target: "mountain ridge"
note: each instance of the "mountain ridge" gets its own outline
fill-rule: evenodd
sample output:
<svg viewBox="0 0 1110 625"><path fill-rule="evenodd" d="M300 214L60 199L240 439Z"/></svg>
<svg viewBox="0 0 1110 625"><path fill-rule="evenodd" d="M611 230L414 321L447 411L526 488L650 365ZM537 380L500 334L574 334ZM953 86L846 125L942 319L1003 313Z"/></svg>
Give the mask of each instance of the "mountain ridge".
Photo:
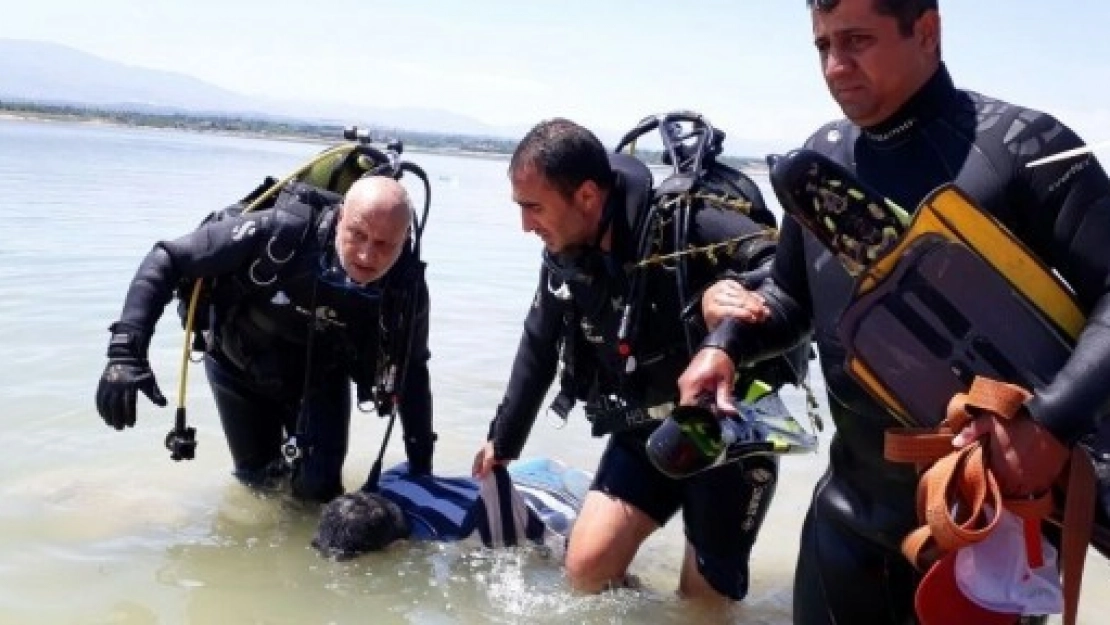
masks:
<svg viewBox="0 0 1110 625"><path fill-rule="evenodd" d="M148 68L109 59L58 43L15 39L0 39L0 99L49 104L78 105L152 113L160 112L235 115L348 124L353 123L428 132L503 137L519 136L517 129L495 127L464 115L433 108L414 107L394 108L256 97L239 93L180 72Z"/></svg>

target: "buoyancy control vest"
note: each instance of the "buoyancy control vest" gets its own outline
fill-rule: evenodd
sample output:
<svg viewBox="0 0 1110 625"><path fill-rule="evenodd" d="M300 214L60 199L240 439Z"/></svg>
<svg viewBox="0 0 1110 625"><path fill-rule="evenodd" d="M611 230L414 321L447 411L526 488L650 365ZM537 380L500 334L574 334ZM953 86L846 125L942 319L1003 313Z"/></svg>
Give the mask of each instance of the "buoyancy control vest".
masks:
<svg viewBox="0 0 1110 625"><path fill-rule="evenodd" d="M391 430L411 350L416 307L427 304L423 283L423 264L420 260L420 241L430 208L431 190L426 173L418 166L401 158L402 146L399 141L390 141L382 151L373 145L370 133L351 126L342 132L346 142L326 149L280 181L269 178L240 202L208 216L202 225L262 208L273 207L270 235L264 253L252 263L245 282L240 280L238 286L261 289L276 283L282 270L293 258L298 246L314 233L320 234L320 218L334 214L343 194L361 176L380 175L400 179L405 173L414 174L423 184L425 198L422 212L415 215L409 248L410 266L419 272L417 278L421 292L414 295L410 289L397 298L404 310L396 310L397 328L382 328L381 345L387 347L389 359L380 370L384 373L372 391L377 413L391 417L387 432ZM186 415L186 380L191 351L208 351L216 319L212 315L221 286L209 284L207 280L194 279L177 285L176 293L181 303L179 307L187 337L183 350L175 424L167 435L165 444L174 460L193 459L195 446L195 428L188 427ZM384 438L381 452L371 472L371 480L376 482L389 434ZM360 405L370 391L359 385ZM298 201L288 202L289 195Z"/></svg>
<svg viewBox="0 0 1110 625"><path fill-rule="evenodd" d="M232 274L203 282L200 302L193 324L193 351L207 352L217 317L216 311L244 298L265 291L276 291L282 269L295 255L308 237L315 234L325 213L336 210L342 199L341 195L301 182L290 182L256 210L270 210L269 238L263 247L262 253L252 260L244 272ZM242 215L245 208L277 183L277 179L268 176L257 188L240 201L211 213L202 220L198 227ZM178 311L184 325L186 321L189 299L197 280L185 279L177 286Z"/></svg>
<svg viewBox="0 0 1110 625"><path fill-rule="evenodd" d="M376 349L362 349L366 345L348 346L344 352L348 372L357 384L359 405L372 400L379 414L391 412L411 345L412 328L417 312L414 308L427 305L423 294L424 264L419 257L419 239L426 221L430 196L425 173L410 162L399 160L400 144L392 142L384 152L369 145L367 137L359 137L360 143L345 151L332 150L322 154L293 179L280 183L270 176L239 202L209 214L199 226L243 215L248 210L258 214L269 237L256 255L242 270L202 282L200 301L191 324L193 352L204 352L214 348L213 342L223 342L219 350L237 366L245 369L252 356L233 346L234 341L220 341L218 333L242 331L260 325L266 337L305 348L305 332L288 332L288 324L268 322L256 308L273 297L283 298L282 288L292 273L303 273L305 262L292 262L303 252L327 258L333 245L335 224L345 191L361 176L382 175L398 178L406 171L413 173L425 183L426 199L423 215L414 215L414 230L395 267L377 284L378 318L366 322L375 327ZM196 280L183 280L177 289L180 316L185 324L189 300ZM311 298L317 297L313 287Z"/></svg>
<svg viewBox="0 0 1110 625"><path fill-rule="evenodd" d="M675 406L674 384L705 330L699 313L700 292L714 281L702 263L715 265L723 256L740 261L737 272L725 272L718 277L732 277L754 287L766 277L766 267L753 268L753 261L768 258L773 251L774 215L767 208L757 185L743 173L716 160L724 134L709 127L698 116L692 123L694 133L703 132L704 140L676 144L664 157L664 162L673 166L673 172L657 185L644 161L618 151L628 143L627 136L610 159L623 203L606 209L620 214L603 216L602 226L610 229L613 249L631 250L623 268L613 267L614 254L594 254L595 260L584 271L607 272L623 284L623 299L615 338L619 354L624 360L614 381L613 366L601 367L597 359L597 336L590 337L596 320L584 319L579 303L589 298L589 287L574 279L557 280L564 269L553 255L545 254L545 264L557 283L547 286L564 304L561 346L559 392L549 408L564 421L577 400L584 402L596 436L660 422ZM721 241L707 241L702 253L692 250L688 235L698 212L710 207L742 213L759 227L759 236L743 236ZM799 384L807 369L810 350L808 343L745 372L742 389L757 377L777 388L785 383ZM676 119L666 119L657 126L639 127L641 134L657 127L666 129ZM691 270L691 263L699 263L700 272ZM662 303L674 299L674 307ZM690 280L696 272L700 280ZM679 121L692 121L684 115ZM700 152L705 158L692 158Z"/></svg>

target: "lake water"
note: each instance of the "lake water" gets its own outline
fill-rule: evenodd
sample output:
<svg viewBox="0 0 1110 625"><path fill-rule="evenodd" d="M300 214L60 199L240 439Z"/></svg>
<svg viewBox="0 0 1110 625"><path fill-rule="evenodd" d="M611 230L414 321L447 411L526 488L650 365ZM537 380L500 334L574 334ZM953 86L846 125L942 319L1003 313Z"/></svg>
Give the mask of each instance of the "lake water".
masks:
<svg viewBox="0 0 1110 625"><path fill-rule="evenodd" d="M341 564L321 559L308 545L316 523L315 511L281 498L261 498L240 487L229 475L230 462L202 370L190 368L188 416L198 430L197 460L175 464L161 445L174 413L141 400L137 427L120 433L107 428L96 413L92 396L104 363L106 339L136 265L155 240L185 233L210 211L240 198L266 175L284 175L318 152L319 145L91 125L0 120L0 342L0 399L5 405L0 463L0 623L680 623L705 621L673 596L683 542L677 519L648 541L631 568L646 588L583 598L568 591L558 564L528 550L485 552L458 545L406 545ZM431 363L438 443L435 469L442 474L466 474L500 398L538 271L539 242L521 231L501 160L410 153L432 178L434 199L424 245L432 300ZM790 623L790 584L801 518L826 458L823 453L783 459L780 487L752 557L752 589L747 600L727 617L735 623ZM592 470L602 449L577 409L565 428L540 416L524 454L550 456ZM163 393L174 403L183 335L172 308L163 318L150 350ZM377 452L385 422L371 414L353 418L351 452L344 472L348 488L360 485ZM1101 558L1090 558L1081 621L1099 623L1110 601L1098 592L1110 574ZM387 454L387 464L404 459L396 437ZM801 415L802 394L789 391L787 401ZM774 199L764 179L759 181L769 201Z"/></svg>

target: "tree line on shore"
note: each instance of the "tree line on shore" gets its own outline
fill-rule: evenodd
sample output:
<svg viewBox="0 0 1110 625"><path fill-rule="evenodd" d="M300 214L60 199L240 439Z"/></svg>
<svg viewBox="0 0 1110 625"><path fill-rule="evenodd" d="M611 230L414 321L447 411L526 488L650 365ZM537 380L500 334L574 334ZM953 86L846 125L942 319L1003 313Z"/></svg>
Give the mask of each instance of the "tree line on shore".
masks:
<svg viewBox="0 0 1110 625"><path fill-rule="evenodd" d="M127 126L238 134L276 138L291 138L332 143L342 140L344 126L337 123L307 121L288 118L253 116L247 115L155 110L147 111L128 108L108 108L76 104L7 100L0 100L0 113L67 121L96 121ZM369 125L363 129L371 131L374 141L400 140L406 147L440 151L451 151L495 155L510 155L518 140L496 137L419 131L390 127ZM724 156L719 159L732 166L747 168L762 166L762 159ZM649 162L659 162L660 152L640 149L637 154Z"/></svg>

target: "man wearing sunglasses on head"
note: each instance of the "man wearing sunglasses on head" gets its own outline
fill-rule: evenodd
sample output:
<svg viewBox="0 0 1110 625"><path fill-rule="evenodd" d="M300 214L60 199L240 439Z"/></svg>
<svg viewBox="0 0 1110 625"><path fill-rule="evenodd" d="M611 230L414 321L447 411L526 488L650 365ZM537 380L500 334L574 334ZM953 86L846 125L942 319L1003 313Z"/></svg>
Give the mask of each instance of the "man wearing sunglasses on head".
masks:
<svg viewBox="0 0 1110 625"><path fill-rule="evenodd" d="M147 349L158 318L177 290L200 279L210 291L201 315L205 349L205 367L234 464L234 475L248 487L273 488L291 471L293 495L304 500L326 502L344 491L340 473L347 451L351 401L350 382L356 383L358 405L373 401L380 414L390 409L396 395L411 473L430 474L434 440L428 369L428 294L422 264L415 251L414 212L408 193L398 181L385 176L366 176L354 182L343 196L302 182L283 186L271 206L259 211L220 213L183 238L157 243L141 264L129 288L120 319L112 325L107 364L97 391L97 409L107 424L119 430L135 425L137 390L161 407L166 405L147 359Z"/></svg>

